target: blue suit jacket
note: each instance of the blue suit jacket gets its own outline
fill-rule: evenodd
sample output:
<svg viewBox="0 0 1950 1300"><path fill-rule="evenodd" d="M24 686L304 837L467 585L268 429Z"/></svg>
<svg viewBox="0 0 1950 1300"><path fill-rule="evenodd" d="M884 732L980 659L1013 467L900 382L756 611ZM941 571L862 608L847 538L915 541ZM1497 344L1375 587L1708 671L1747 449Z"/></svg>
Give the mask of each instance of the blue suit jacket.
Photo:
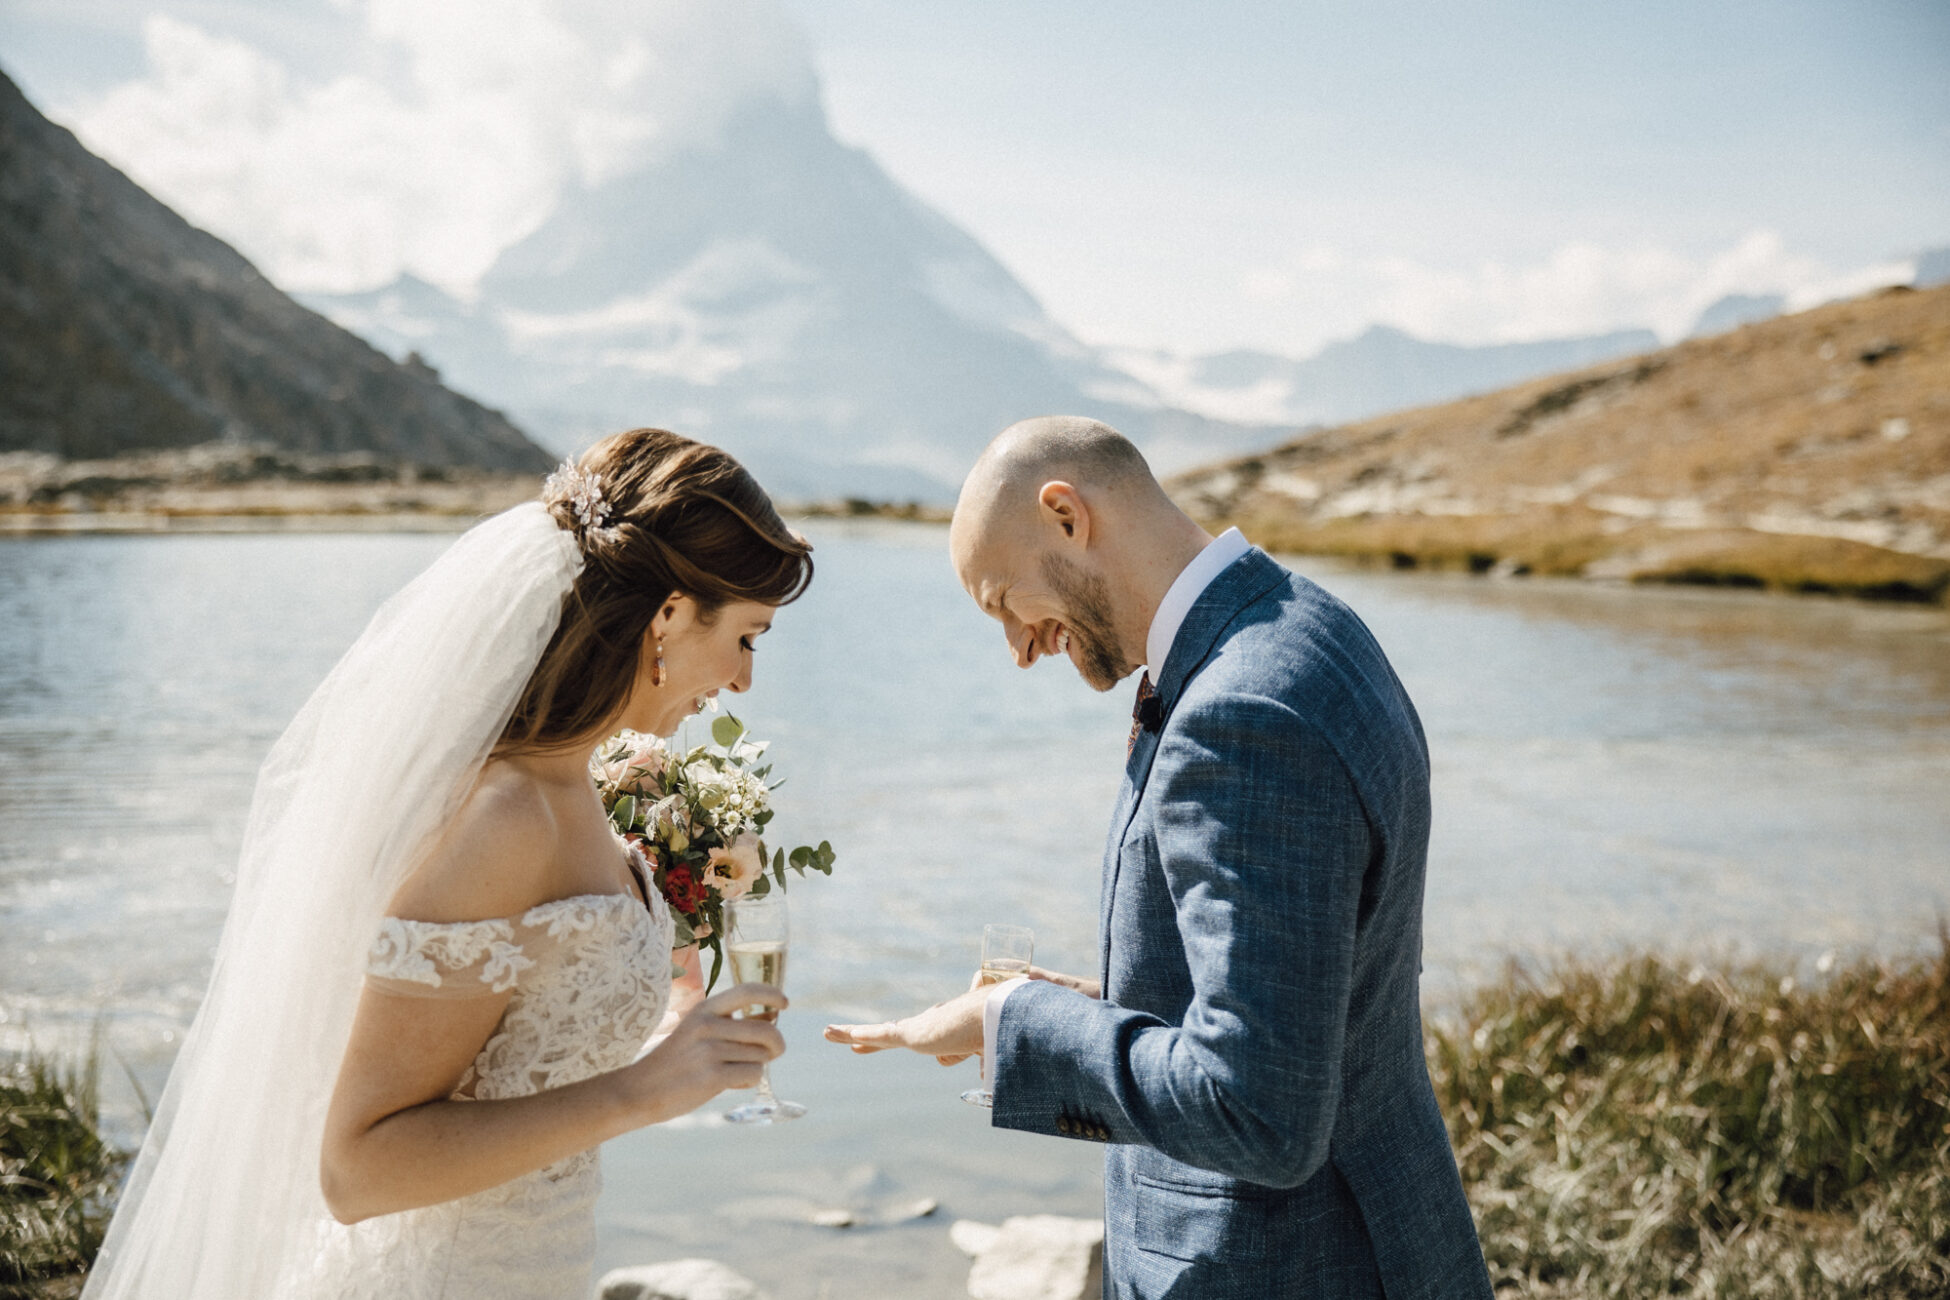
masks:
<svg viewBox="0 0 1950 1300"><path fill-rule="evenodd" d="M1491 1296L1484 1260L1425 1065L1418 994L1424 871L1430 816L1427 747L1414 709L1368 629L1338 600L1254 549L1223 571L1189 611L1155 683L1165 713L1161 729L1138 734L1109 833L1102 892L1103 1001L1090 1001L1049 983L1020 986L1004 1004L994 1051L995 1125L1109 1143L1106 1166L1106 1292L1117 1297L1472 1297Z"/></svg>

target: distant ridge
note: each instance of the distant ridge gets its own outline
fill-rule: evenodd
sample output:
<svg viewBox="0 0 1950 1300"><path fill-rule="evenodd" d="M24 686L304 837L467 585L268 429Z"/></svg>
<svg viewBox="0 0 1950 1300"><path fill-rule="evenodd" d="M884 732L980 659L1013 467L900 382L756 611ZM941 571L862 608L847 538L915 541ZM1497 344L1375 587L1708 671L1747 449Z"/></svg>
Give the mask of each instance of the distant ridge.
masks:
<svg viewBox="0 0 1950 1300"><path fill-rule="evenodd" d="M1950 286L1924 290L1897 288L1450 403L1408 410L1319 432L1261 455L1242 457L1177 477L1167 486L1189 510L1210 522L1234 521L1268 547L1376 558L1397 567L1426 566L1770 587L1930 601L1950 599Z"/></svg>
<svg viewBox="0 0 1950 1300"><path fill-rule="evenodd" d="M0 452L33 452L80 460L220 443L264 446L310 456L359 456L412 464L525 472L545 470L553 459L498 413L447 389L424 364L400 364L283 294L229 245L194 227L37 112L9 77L0 73Z"/></svg>
<svg viewBox="0 0 1950 1300"><path fill-rule="evenodd" d="M1715 301L1702 311L1689 333L1689 337L1705 337L1778 316L1786 307L1786 298L1779 294L1729 294Z"/></svg>
<svg viewBox="0 0 1950 1300"><path fill-rule="evenodd" d="M1303 359L1247 349L1185 358L1133 349L1112 350L1107 358L1156 388L1166 400L1247 422L1306 426L1358 419L1384 411L1447 400L1500 388L1526 379L1653 349L1660 342L1652 330L1640 329L1505 344L1463 345L1424 340L1387 325L1372 325L1354 338L1332 342Z"/></svg>

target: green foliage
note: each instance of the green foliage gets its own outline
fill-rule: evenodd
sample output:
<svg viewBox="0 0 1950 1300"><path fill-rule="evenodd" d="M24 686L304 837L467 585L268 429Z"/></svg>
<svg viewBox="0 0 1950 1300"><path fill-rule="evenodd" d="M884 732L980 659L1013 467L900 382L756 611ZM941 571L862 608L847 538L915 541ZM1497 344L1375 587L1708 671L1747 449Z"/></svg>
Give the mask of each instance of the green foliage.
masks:
<svg viewBox="0 0 1950 1300"><path fill-rule="evenodd" d="M93 1061L80 1071L62 1070L34 1055L17 1055L0 1063L0 1297L51 1295L92 1263L101 1242L126 1156L110 1147L99 1134Z"/></svg>
<svg viewBox="0 0 1950 1300"><path fill-rule="evenodd" d="M1754 966L1723 975L1643 957L1606 966L1566 965L1534 977L1519 970L1470 998L1454 1022L1433 1025L1425 1045L1498 1291L1515 1296L1762 1298L1950 1296L1950 937L1936 960L1900 968L1858 963L1803 988L1780 970Z"/></svg>

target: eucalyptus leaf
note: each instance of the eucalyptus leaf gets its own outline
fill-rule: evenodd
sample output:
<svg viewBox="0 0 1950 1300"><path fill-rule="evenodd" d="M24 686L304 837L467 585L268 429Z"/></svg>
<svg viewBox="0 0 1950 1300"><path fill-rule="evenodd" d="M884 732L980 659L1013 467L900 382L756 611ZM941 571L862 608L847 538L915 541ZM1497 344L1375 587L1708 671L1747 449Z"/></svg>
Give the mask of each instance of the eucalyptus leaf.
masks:
<svg viewBox="0 0 1950 1300"><path fill-rule="evenodd" d="M765 897L771 890L771 884L768 878L762 874L755 878L746 896L753 898Z"/></svg>
<svg viewBox="0 0 1950 1300"><path fill-rule="evenodd" d="M617 801L611 813L612 820L619 829L627 831L634 827L637 803L633 796L624 796Z"/></svg>
<svg viewBox="0 0 1950 1300"><path fill-rule="evenodd" d="M711 728L711 734L716 743L728 749L744 734L744 725L734 716L727 712L713 721Z"/></svg>

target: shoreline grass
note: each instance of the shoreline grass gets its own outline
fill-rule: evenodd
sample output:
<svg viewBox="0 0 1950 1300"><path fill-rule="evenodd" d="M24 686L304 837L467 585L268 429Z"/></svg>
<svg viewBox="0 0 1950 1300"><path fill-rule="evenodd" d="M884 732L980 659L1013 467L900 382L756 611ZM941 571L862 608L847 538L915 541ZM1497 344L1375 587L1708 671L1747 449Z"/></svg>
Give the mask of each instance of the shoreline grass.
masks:
<svg viewBox="0 0 1950 1300"><path fill-rule="evenodd" d="M66 1068L38 1055L20 1054L0 1061L0 1300L50 1300L76 1294L100 1247L128 1156L109 1145L100 1130L95 1059Z"/></svg>
<svg viewBox="0 0 1950 1300"><path fill-rule="evenodd" d="M1208 529L1236 525L1254 542L1276 553L1324 555L1382 568L1609 579L1644 584L1711 586L1922 605L1950 606L1950 559L1897 552L1841 538L1767 533L1732 528L1680 530L1642 523L1623 528L1595 512L1576 506L1506 516L1370 516L1318 521L1261 514L1204 518Z"/></svg>
<svg viewBox="0 0 1950 1300"><path fill-rule="evenodd" d="M1936 959L1900 966L1858 962L1804 987L1779 967L1757 964L1721 974L1645 955L1605 965L1567 964L1532 976L1519 969L1470 996L1453 1019L1432 1022L1427 1041L1429 1063L1500 1296L1581 1298L1675 1296L1737 1300L1797 1297L1874 1297L1890 1300L1950 1296L1950 935Z"/></svg>

